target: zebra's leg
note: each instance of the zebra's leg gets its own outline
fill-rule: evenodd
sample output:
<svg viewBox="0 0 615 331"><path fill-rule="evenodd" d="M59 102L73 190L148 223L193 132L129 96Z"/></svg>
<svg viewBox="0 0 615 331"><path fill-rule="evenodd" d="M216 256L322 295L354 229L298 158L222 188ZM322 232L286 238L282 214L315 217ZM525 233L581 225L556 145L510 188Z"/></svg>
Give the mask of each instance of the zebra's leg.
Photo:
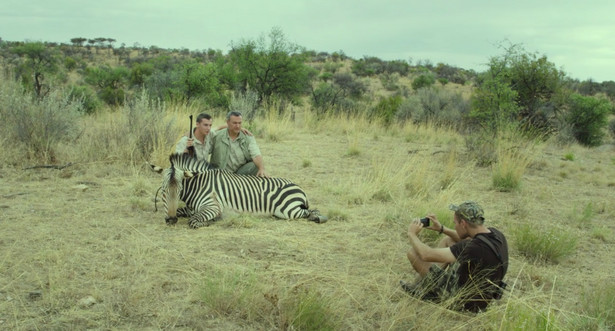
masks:
<svg viewBox="0 0 615 331"><path fill-rule="evenodd" d="M191 217L194 213L194 211L190 208L187 206L176 209L178 210L177 211L177 217Z"/></svg>
<svg viewBox="0 0 615 331"><path fill-rule="evenodd" d="M222 211L219 205L215 199L210 199L206 204L196 209L194 213L190 218L188 223L190 227L195 229L213 224L215 221L219 220Z"/></svg>

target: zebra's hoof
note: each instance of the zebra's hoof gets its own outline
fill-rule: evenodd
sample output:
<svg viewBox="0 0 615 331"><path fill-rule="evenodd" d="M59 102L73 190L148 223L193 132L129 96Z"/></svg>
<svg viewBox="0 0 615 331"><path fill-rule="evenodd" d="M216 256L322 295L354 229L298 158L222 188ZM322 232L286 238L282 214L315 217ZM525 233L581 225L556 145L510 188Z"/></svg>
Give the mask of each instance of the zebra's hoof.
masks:
<svg viewBox="0 0 615 331"><path fill-rule="evenodd" d="M308 220L319 224L327 222L328 218L327 217L322 215L313 214L308 217Z"/></svg>
<svg viewBox="0 0 615 331"><path fill-rule="evenodd" d="M173 225L177 223L178 219L177 217L166 217L165 220L166 224L169 225Z"/></svg>

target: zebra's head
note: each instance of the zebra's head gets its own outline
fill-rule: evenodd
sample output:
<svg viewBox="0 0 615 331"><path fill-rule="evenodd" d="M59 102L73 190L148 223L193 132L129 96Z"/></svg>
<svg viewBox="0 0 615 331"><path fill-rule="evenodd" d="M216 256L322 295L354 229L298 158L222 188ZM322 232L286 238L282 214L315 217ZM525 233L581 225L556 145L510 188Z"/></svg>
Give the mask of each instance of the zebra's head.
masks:
<svg viewBox="0 0 615 331"><path fill-rule="evenodd" d="M164 174L161 187L162 199L166 214L165 220L167 224L171 225L177 223L177 211L181 193L182 192L185 178L191 178L196 174L215 169L206 162L197 160L197 159L186 154L172 154L169 158L171 165L167 170L149 163L151 169L156 172Z"/></svg>
<svg viewBox="0 0 615 331"><path fill-rule="evenodd" d="M183 181L185 174L172 166L169 168L164 170L163 175L163 179L161 188L163 204L165 209L166 215L165 220L168 225L176 224L177 220L177 211L181 192L183 188Z"/></svg>

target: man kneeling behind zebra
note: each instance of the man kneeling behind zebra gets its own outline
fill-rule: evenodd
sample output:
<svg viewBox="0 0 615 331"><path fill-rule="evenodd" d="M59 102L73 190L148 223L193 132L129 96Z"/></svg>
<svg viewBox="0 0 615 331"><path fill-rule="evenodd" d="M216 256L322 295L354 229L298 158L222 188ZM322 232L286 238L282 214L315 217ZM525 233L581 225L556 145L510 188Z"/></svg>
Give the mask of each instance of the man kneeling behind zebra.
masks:
<svg viewBox="0 0 615 331"><path fill-rule="evenodd" d="M170 225L177 222L178 217L189 217L189 226L193 228L208 226L220 217L223 210L227 208L240 212L249 212L266 214L285 219L305 218L316 223L323 223L327 221L327 217L320 215L317 210L309 210L306 194L299 186L284 178L269 178L240 175L224 170L216 169L206 162L192 157L186 154L171 154L170 159L171 166L166 169L150 164L153 171L163 174L161 192L166 213L165 222ZM178 208L179 200L185 201L186 207Z"/></svg>

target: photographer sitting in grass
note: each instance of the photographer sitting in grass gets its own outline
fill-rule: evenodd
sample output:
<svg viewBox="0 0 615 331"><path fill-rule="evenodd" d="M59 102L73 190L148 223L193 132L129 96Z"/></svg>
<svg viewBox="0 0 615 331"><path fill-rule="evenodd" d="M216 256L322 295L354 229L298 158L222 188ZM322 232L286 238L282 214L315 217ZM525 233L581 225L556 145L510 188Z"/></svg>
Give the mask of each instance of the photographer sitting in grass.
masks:
<svg viewBox="0 0 615 331"><path fill-rule="evenodd" d="M458 205L451 205L450 209L454 211L454 221L455 229L448 229L438 221L435 215L430 215L426 218L421 220L415 220L409 225L408 236L412 249L408 252L407 256L413 267L419 274L420 278L416 284L411 285L401 281L402 288L414 296L427 300L438 302L448 302L455 309L477 312L485 310L491 300L500 298L505 285L502 281L507 271L508 265L508 248L505 236L495 228L488 228L483 225L485 219L483 210L476 202L468 201ZM418 238L418 234L424 227L447 236L441 240L438 248L432 248L425 244Z"/></svg>

